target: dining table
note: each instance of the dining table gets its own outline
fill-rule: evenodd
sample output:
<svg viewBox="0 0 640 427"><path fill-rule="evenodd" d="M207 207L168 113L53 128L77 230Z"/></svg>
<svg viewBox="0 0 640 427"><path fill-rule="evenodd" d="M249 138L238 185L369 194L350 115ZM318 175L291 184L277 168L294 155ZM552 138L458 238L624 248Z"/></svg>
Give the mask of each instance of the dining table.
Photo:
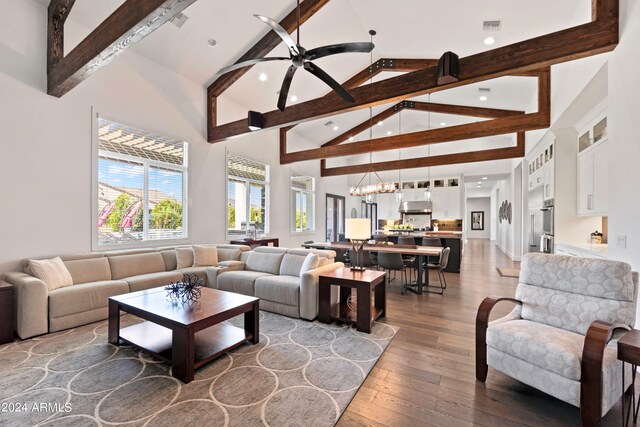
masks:
<svg viewBox="0 0 640 427"><path fill-rule="evenodd" d="M429 277L428 272L423 276L425 257L440 257L443 247L411 245L372 244L366 243L363 247L363 251L377 253L383 252L390 253L399 253L403 255L415 256L417 261L417 278L415 283L404 285L404 289L416 294L423 294L423 287L429 287ZM348 242L316 242L314 243L306 243L301 246L306 248L335 250L350 250L354 249L352 244Z"/></svg>

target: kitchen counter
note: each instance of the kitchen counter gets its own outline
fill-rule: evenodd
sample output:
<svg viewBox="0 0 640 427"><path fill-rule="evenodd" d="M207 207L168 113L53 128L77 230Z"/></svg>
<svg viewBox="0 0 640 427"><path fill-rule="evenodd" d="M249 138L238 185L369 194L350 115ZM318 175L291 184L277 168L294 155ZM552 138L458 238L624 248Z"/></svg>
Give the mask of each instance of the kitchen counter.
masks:
<svg viewBox="0 0 640 427"><path fill-rule="evenodd" d="M392 232L381 230L376 230L379 232L389 236L409 235L416 238L431 237L445 238L462 239L462 232L454 231L412 231L408 230L404 231Z"/></svg>
<svg viewBox="0 0 640 427"><path fill-rule="evenodd" d="M608 258L608 244L602 244L576 243L572 244L558 243L556 245L556 253L558 254L587 257L593 257Z"/></svg>

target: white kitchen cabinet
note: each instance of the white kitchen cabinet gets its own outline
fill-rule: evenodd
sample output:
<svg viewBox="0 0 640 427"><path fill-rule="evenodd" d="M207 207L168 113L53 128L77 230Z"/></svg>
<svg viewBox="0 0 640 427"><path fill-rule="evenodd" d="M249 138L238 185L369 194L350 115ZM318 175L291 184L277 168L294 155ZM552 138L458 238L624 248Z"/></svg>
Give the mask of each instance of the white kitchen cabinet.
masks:
<svg viewBox="0 0 640 427"><path fill-rule="evenodd" d="M543 200L550 200L554 198L555 179L554 162L552 161L545 165L542 171Z"/></svg>
<svg viewBox="0 0 640 427"><path fill-rule="evenodd" d="M400 219L400 214L398 211L399 205L396 194L392 193L388 193L384 194L380 194L377 196L378 210L378 219L393 220Z"/></svg>
<svg viewBox="0 0 640 427"><path fill-rule="evenodd" d="M462 219L462 214L461 187L458 186L454 187L438 187L432 189L432 193L433 209L432 218L437 219Z"/></svg>
<svg viewBox="0 0 640 427"><path fill-rule="evenodd" d="M578 184L577 211L578 215L593 216L600 216L607 215L608 211L608 163L607 140L598 144L578 157Z"/></svg>

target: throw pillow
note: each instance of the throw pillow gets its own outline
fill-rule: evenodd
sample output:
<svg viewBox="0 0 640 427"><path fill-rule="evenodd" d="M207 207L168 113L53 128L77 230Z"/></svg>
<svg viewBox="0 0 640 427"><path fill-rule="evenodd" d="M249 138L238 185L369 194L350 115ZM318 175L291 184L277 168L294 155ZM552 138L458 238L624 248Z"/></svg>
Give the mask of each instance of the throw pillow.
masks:
<svg viewBox="0 0 640 427"><path fill-rule="evenodd" d="M73 280L70 273L60 257L54 257L56 258L41 260L29 260L29 267L34 276L41 280L46 284L49 291L68 286L73 285Z"/></svg>
<svg viewBox="0 0 640 427"><path fill-rule="evenodd" d="M300 277L306 272L318 268L319 262L319 255L315 253L309 253L305 258L300 271Z"/></svg>
<svg viewBox="0 0 640 427"><path fill-rule="evenodd" d="M193 249L189 247L190 248L175 248L176 253L176 257L177 265L176 269L181 269L185 268L192 267L194 263L194 253Z"/></svg>
<svg viewBox="0 0 640 427"><path fill-rule="evenodd" d="M193 245L194 253L194 260L193 267L216 266L218 263L217 247L213 246L203 246Z"/></svg>

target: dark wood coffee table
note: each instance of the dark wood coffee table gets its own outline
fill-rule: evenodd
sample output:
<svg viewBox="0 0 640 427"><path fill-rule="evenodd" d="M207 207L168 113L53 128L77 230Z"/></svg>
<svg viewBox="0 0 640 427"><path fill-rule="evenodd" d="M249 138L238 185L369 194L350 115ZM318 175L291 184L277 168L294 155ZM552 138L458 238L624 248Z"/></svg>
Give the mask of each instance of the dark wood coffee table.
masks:
<svg viewBox="0 0 640 427"><path fill-rule="evenodd" d="M371 333L373 322L386 314L386 273L382 271L369 270L357 271L346 268L341 268L333 271L321 274L319 278L319 322L329 323L333 320L348 323L355 323L357 331ZM339 302L332 305L331 298L331 289L334 285L340 287ZM357 304L349 304L347 300L351 294L353 287L357 291ZM372 303L372 293L375 299Z"/></svg>
<svg viewBox="0 0 640 427"><path fill-rule="evenodd" d="M165 289L161 287L117 296L109 297L109 321L108 340L111 344L118 345L123 341L152 352L172 364L172 375L186 384L194 379L194 370L247 341L257 345L259 341L259 298L207 288L201 288L201 297L197 302L184 304L167 299ZM120 310L129 313L148 321L120 329ZM244 329L221 322L244 313Z"/></svg>

